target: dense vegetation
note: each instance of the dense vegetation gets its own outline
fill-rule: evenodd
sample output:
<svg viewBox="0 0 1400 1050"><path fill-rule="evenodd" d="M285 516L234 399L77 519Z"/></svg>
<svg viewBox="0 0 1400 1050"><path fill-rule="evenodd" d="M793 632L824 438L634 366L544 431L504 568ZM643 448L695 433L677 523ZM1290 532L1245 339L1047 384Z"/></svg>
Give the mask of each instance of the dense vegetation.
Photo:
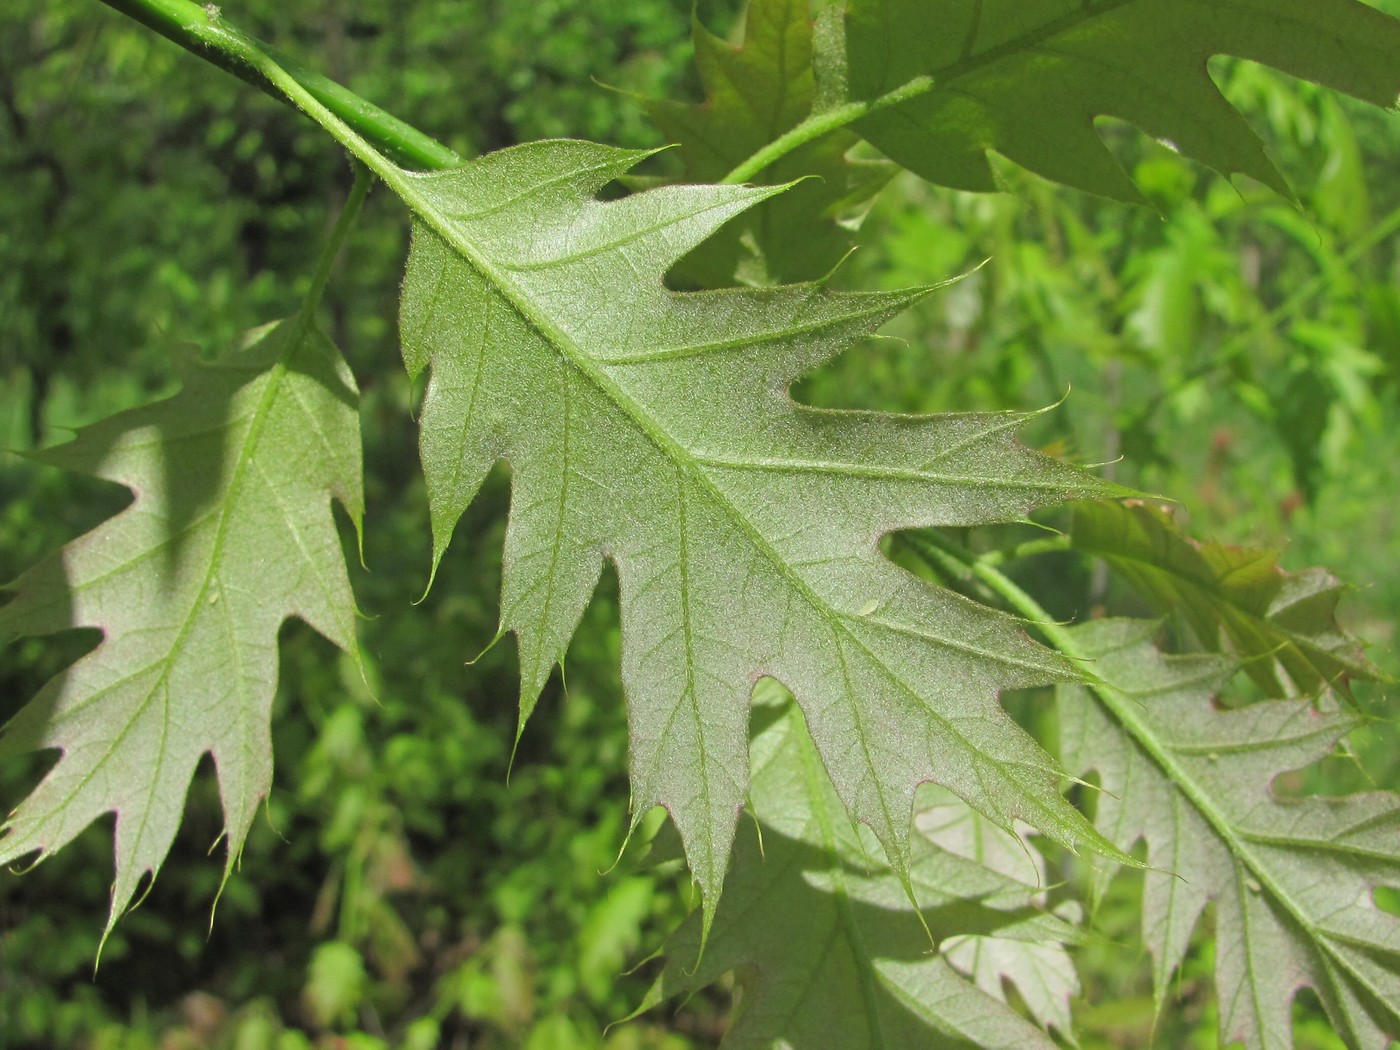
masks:
<svg viewBox="0 0 1400 1050"><path fill-rule="evenodd" d="M609 568L569 645L565 677L536 653L539 704L514 749L522 658L496 639L512 475L498 465L453 528L430 519L413 418L428 418L422 379L397 368L396 291L407 239L400 203L373 192L320 301L325 328L357 379L365 471L363 565L351 517L336 519L360 618L356 659L293 619L279 631L275 784L227 883L208 853L226 822L210 762L196 776L171 859L98 950L110 901L112 822L106 817L41 866L0 883L0 1046L401 1046L714 1046L727 1026L736 964L806 951L790 931L737 944L723 910L789 863L813 871L811 829L832 828L858 921L893 959L961 971L1044 1027L1087 1046L1217 1045L1216 943L1205 923L1153 959L1141 947L1142 872L1118 875L1041 837L1025 852L948 796L924 792L908 881L943 954L930 960L927 934L873 840L849 830L837 796L776 774L821 760L782 691L760 687L751 726L756 770L747 800L764 825L741 821L712 940L699 955L695 891L658 810L631 836L617 580ZM1101 622L1062 638L1131 698L1136 668L1161 659L1181 709L1211 718L1211 694L1262 719L1288 696L1320 697L1325 739L1254 771L1284 799L1395 786L1400 752L1385 688L1333 624L1330 579L1273 573L1269 557L1223 544L1282 546L1290 570L1317 563L1364 585L1341 608L1382 673L1400 671L1390 638L1399 605L1391 467L1400 451L1400 293L1396 286L1400 191L1385 177L1400 152L1393 115L1247 62L1215 59L1213 76L1266 142L1297 201L1246 177L1229 182L1123 123L1100 123L1102 136L1152 206L1135 207L1065 188L994 158L1001 195L958 192L896 171L852 138L789 155L770 181L822 172L771 205L771 229L809 225L756 256L738 224L670 271L676 288L831 278L839 288L896 290L969 275L890 319L873 341L802 378L795 395L813 405L916 413L1027 410L1022 441L1127 487L1177 499L1174 518L1099 505L886 539L885 552L911 572L989 605L1081 623L1101 616L1166 616L1166 627L1108 637ZM0 13L0 158L8 191L0 197L0 442L22 452L180 389L180 361L214 358L248 329L301 311L331 223L352 194L352 173L316 126L91 1L11 2ZM250 1L224 13L469 157L559 134L642 148L681 140L683 149L648 161L630 189L681 177L713 183L732 170L687 139L704 120L723 120L724 45L701 34L699 75L690 66L688 4L267 4ZM0 461L0 578L9 579L128 504L126 490L16 456ZM1132 749L1110 747L1087 690L1071 686L1007 695L1005 705L1075 775L1101 782ZM9 642L0 714L7 718L97 640L93 631ZM1335 1006L1306 991L1292 1008L1298 1045L1345 1046ZM1246 637L1244 613L1280 578L1312 600ZM13 807L35 786L53 757L8 755L0 766L0 798ZM1375 875L1379 922L1397 910L1394 843ZM776 889L807 916L831 907L821 880ZM694 988L698 995L606 1031L648 997ZM745 35L734 6L705 5L698 14L711 29ZM434 527L454 536L423 601ZM1076 786L1070 796L1102 820L1113 805ZM710 92L708 113L638 98L698 99ZM1376 969L1395 983L1394 955L1375 948ZM1119 829L1153 822L1127 801ZM1398 1005L1363 1006L1382 1031ZM632 968L671 938L666 963ZM1110 674L1111 654L1142 652L1138 661ZM758 3L782 27L794 7ZM995 922L965 898L1000 901ZM1025 1046L1009 1010L1003 1040ZM1153 573L1197 581L1190 595ZM809 223L827 207L849 221ZM866 246L838 266L851 236Z"/></svg>

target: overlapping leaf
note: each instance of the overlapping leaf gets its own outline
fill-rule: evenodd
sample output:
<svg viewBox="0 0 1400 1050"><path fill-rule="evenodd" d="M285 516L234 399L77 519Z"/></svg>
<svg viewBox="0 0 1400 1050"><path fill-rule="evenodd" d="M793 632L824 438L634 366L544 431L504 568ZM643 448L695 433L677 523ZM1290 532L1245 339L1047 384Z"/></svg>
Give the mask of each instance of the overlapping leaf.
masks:
<svg viewBox="0 0 1400 1050"><path fill-rule="evenodd" d="M1079 982L1067 946L1058 939L1025 939L974 933L952 934L940 942L940 950L955 968L972 978L983 992L1005 1002L1004 983L1010 981L1037 1022L1046 1029L1053 1027L1068 1036L1072 1031L1070 1000L1079 993ZM914 826L941 850L980 865L1023 886L1027 901L1044 907L1044 887L1050 882L1044 859L1026 839L991 824L964 803L930 787L920 799ZM1074 902L1064 902L1056 913L1078 922L1080 909Z"/></svg>
<svg viewBox="0 0 1400 1050"><path fill-rule="evenodd" d="M759 710L765 727L754 737L752 802L762 836L741 834L724 899L703 956L701 922L695 915L667 942L665 969L652 991L651 1002L687 995L732 970L738 973L745 992L724 1047L807 1050L915 1047L1050 1048L1055 1044L992 994L960 975L944 955L931 951L927 934L869 832L852 826L829 785L797 708L768 699ZM1013 952L1042 948L1063 955L1063 940L1074 938L1074 928L1033 906L1036 890L977 861L941 850L915 835L911 873L927 927L937 938L1006 946ZM938 807L944 824L951 810L965 808L957 803Z"/></svg>
<svg viewBox="0 0 1400 1050"><path fill-rule="evenodd" d="M647 101L647 113L674 144L684 165L683 181L717 182L754 153L809 116L814 105L813 32L808 0L757 0L748 8L742 45L732 45L716 37L697 21L693 33L698 69L708 97L703 104L692 106L666 100ZM762 202L700 246L683 262L679 277L711 288L731 283L736 273L750 284L819 279L827 274L849 248L849 230L897 168L887 161L847 157L858 137L839 131L797 148L762 173L761 181L772 184L814 175L780 196Z"/></svg>
<svg viewBox="0 0 1400 1050"><path fill-rule="evenodd" d="M1144 838L1153 870L1145 875L1143 934L1154 959L1154 981L1159 997L1166 991L1205 904L1215 904L1221 1044L1242 1039L1249 1049L1291 1046L1291 1000L1301 986L1313 987L1348 1046L1380 1050L1400 1034L1400 919L1376 907L1376 889L1400 884L1400 797L1382 793L1283 801L1270 792L1274 776L1318 761L1358 722L1354 716L1299 700L1266 701L1231 711L1214 709L1212 699L1237 665L1216 655L1163 656L1151 643L1158 626L1150 621L1095 621L1068 632L1077 652L1090 660L1101 686L1060 688L1059 708L1064 761L1076 772L1098 771L1105 791L1098 801L1097 825L1124 848Z"/></svg>
<svg viewBox="0 0 1400 1050"><path fill-rule="evenodd" d="M1359 643L1340 628L1334 614L1345 586L1322 568L1293 573L1282 570L1273 551L1194 542L1181 531L1166 509L1132 500L1126 503L1096 502L1077 506L1071 535L1075 547L1105 559L1164 614L1182 614L1202 646L1238 656L1251 678L1271 697L1311 694L1327 687L1345 691L1349 678L1372 679L1379 673L1361 654Z"/></svg>
<svg viewBox="0 0 1400 1050"><path fill-rule="evenodd" d="M1050 179L1106 196L1137 202L1138 190L1103 145L1093 125L1097 117L1120 118L1224 174L1245 173L1287 194L1286 183L1241 115L1221 96L1207 73L1207 59L1220 54L1250 59L1387 107L1400 95L1400 22L1354 0L1034 0L1021 3L985 3L981 0L848 0L846 21L847 85L850 100L872 107L853 127L893 159L932 182L969 190L991 190L996 186L986 153L993 150Z"/></svg>
<svg viewBox="0 0 1400 1050"><path fill-rule="evenodd" d="M1057 769L996 704L997 690L1066 677L1065 664L1028 640L1014 621L902 572L878 553L878 537L892 529L1019 518L1032 505L1108 486L1016 444L1017 415L906 416L807 409L788 399L786 387L921 294L832 294L815 285L677 295L662 286L665 269L724 222L775 191L727 186L662 188L604 204L590 195L643 156L589 143L560 141L515 147L445 174L389 176L416 216L402 308L403 351L411 373L432 367L421 415L421 445L438 554L494 460L508 459L515 479L505 553L501 624L519 639L524 718L562 654L609 557L620 578L624 681L629 709L634 820L656 803L669 808L712 913L748 782L747 727L750 688L759 675L772 675L795 691L836 789L854 817L872 825L898 869L907 861L913 791L921 781L941 782L1005 827L1018 817L1071 847L1095 846L1088 823L1057 794Z"/></svg>
<svg viewBox="0 0 1400 1050"><path fill-rule="evenodd" d="M116 813L116 866L111 922L125 909L144 874L157 872L177 831L190 778L203 755L213 755L227 824L228 864L233 865L272 775L269 717L277 675L276 633L287 616L299 616L343 649L353 650L355 610L329 500L337 497L358 524L362 507L357 392L346 366L325 338L302 317L251 332L246 345L212 363L192 363L183 392L152 406L125 412L82 430L74 440L36 458L126 485L137 497L130 507L20 577L16 599L0 609L0 638L95 626L105 635L99 647L52 681L4 728L0 757L38 748L63 752L56 766L8 820L0 846L0 863L59 849L104 812Z"/></svg>

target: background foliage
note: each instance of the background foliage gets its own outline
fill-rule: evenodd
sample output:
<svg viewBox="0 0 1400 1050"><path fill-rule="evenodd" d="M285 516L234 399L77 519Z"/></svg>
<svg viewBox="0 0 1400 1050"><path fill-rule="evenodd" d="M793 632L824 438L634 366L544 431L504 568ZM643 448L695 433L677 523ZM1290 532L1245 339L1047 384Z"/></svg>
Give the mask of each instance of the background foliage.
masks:
<svg viewBox="0 0 1400 1050"><path fill-rule="evenodd" d="M682 1047L715 1045L730 1004L722 989L604 1033L640 1001L651 976L621 974L656 947L688 908L683 873L614 864L626 826L625 746L610 582L568 654L568 697L552 682L506 778L518 685L508 646L461 665L494 635L506 483L497 476L468 512L433 593L414 608L426 570L425 512L405 380L380 364L396 357L394 282L406 236L393 201L373 198L327 299L334 335L364 383L369 570L355 576L370 683L301 625L283 630L276 788L205 936L219 866L203 858L222 823L211 779L198 778L172 864L91 967L107 903L111 830L100 826L25 878L0 880L0 1046L380 1046ZM1132 131L1108 123L1102 131L1161 214L1065 192L1007 166L1014 195L969 196L900 177L878 201L837 284L895 289L991 263L884 329L902 338L841 359L802 385L806 401L915 411L1041 407L1071 391L1067 407L1041 417L1030 439L1079 459L1109 460L1117 480L1178 498L1197 536L1280 545L1291 567L1320 563L1365 586L1344 607L1383 669L1400 672L1391 632L1400 607L1392 470L1400 449L1400 190L1392 178L1400 148L1392 118L1244 62L1217 62L1215 76L1270 144L1305 209L1257 186L1228 184ZM0 318L0 445L23 450L172 388L176 353L191 337L211 349L298 302L280 275L306 274L349 173L316 131L272 102L90 2L14 0L0 14ZM690 66L688 3L270 3L248 0L237 19L467 155L557 133L640 147L664 141L641 107L589 78L638 94L700 98ZM1132 878L1113 884L1077 963L1089 1006L1075 1015L1081 1046L1144 1045L1153 1026L1150 965L1121 966L1122 946L1138 944ZM0 462L0 580L120 507L119 491L8 456ZM1297 790L1400 783L1393 712L1380 688L1360 698L1376 721L1356 737L1357 761L1328 763ZM1109 577L1044 558L1023 577L1059 616L1134 607ZM1207 992L1211 945L1200 940L1156 1033L1163 1045L1215 1045ZM64 647L11 645L0 682L0 719L92 639L75 637ZM0 765L0 798L18 799L42 765ZM1306 1003L1297 1011L1300 1044L1335 1045ZM700 17L721 34L735 21L733 6L702 4ZM1003 528L973 538L985 547L1029 538Z"/></svg>

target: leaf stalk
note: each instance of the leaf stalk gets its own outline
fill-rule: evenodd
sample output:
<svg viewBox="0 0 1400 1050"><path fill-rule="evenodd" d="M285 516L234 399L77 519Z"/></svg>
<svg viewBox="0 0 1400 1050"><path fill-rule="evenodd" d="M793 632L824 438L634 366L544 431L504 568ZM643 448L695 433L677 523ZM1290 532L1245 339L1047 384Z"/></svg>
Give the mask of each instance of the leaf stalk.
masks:
<svg viewBox="0 0 1400 1050"><path fill-rule="evenodd" d="M929 92L934 87L934 79L928 76L920 76L912 79L901 87L874 100L850 103L813 114L756 152L719 181L723 184L741 184L751 181L753 177L800 147L825 135L845 127L874 112L900 104L912 98Z"/></svg>
<svg viewBox="0 0 1400 1050"><path fill-rule="evenodd" d="M316 266L311 283L301 309L302 315L309 317L319 303L330 278L335 263L366 198L374 177L365 166L357 162L354 165L355 178L350 194L342 208Z"/></svg>

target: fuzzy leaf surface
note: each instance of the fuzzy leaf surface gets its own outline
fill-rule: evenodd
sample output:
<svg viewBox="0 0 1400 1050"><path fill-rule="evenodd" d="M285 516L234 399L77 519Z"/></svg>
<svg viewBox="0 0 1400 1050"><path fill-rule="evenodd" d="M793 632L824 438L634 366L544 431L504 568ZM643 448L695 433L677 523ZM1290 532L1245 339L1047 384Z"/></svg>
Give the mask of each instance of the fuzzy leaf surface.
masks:
<svg viewBox="0 0 1400 1050"><path fill-rule="evenodd" d="M748 157L811 115L817 93L812 58L814 29L807 0L756 0L748 6L742 43L735 45L718 38L696 20L693 37L699 74L708 98L694 106L668 100L648 100L646 113L677 148L683 167L682 181L717 182ZM771 185L815 175L757 206L698 247L681 265L679 277L704 287L726 286L737 275L747 283L762 284L823 278L850 248L850 229L898 168L888 161L847 157L859 138L851 132L837 132L800 147L763 171L760 180Z"/></svg>
<svg viewBox="0 0 1400 1050"><path fill-rule="evenodd" d="M760 729L753 742L753 809L762 837L748 829L739 836L733 870L704 954L700 918L694 915L667 941L665 969L651 992L650 1003L694 993L733 969L744 986L740 1007L722 1045L728 1050L777 1047L806 1050L912 1047L1049 1048L1055 1044L996 997L963 976L942 953L935 952L899 881L867 829L853 827L831 788L798 709L773 688L755 709ZM912 870L915 894L930 932L941 941L964 939L1061 950L1077 931L1033 905L1037 891L978 862L937 848L921 835L914 836ZM941 818L963 804L939 801Z"/></svg>
<svg viewBox="0 0 1400 1050"><path fill-rule="evenodd" d="M1346 692L1348 679L1374 680L1380 673L1363 657L1359 643L1339 626L1334 612L1346 587L1323 568L1290 573L1280 568L1276 551L1197 542L1183 533L1168 511L1139 501L1117 503L1103 501L1076 506L1071 535L1074 548L1102 557L1164 614L1181 614L1203 647L1237 656L1254 682L1271 697L1314 694L1328 688Z"/></svg>
<svg viewBox="0 0 1400 1050"><path fill-rule="evenodd" d="M114 416L81 430L72 442L36 455L43 462L117 482L135 493L132 505L18 578L16 599L0 609L0 638L93 626L104 632L100 646L50 682L3 730L0 758L29 750L58 749L62 757L29 797L11 814L0 842L0 863L57 850L105 812L116 813L115 873L110 924L124 911L144 874L158 872L178 828L189 781L203 754L213 755L225 814L229 868L236 861L258 805L271 786L270 710L277 680L277 633L286 617L300 617L338 646L353 653L355 606L329 501L336 497L358 525L362 514L360 437L355 383L335 348L300 316L249 333L245 345L210 363L191 363L182 391L166 400Z"/></svg>
<svg viewBox="0 0 1400 1050"><path fill-rule="evenodd" d="M438 555L493 462L504 457L513 469L512 505L505 544L501 628L518 636L524 719L564 651L608 557L619 578L634 820L657 803L670 810L712 915L748 782L747 729L750 691L758 676L773 676L797 694L829 774L854 818L871 824L898 868L907 862L913 790L923 781L940 782L1005 827L1018 817L1072 847L1104 845L1057 791L1057 767L996 703L998 690L1069 676L1065 663L1027 638L1015 621L914 578L880 555L879 538L892 529L1018 518L1031 506L1108 485L1016 444L1017 414L912 416L805 408L787 397L788 385L927 291L835 295L816 285L680 294L663 287L665 269L722 224L776 191L732 186L666 187L603 204L591 195L644 156L589 143L561 141L514 147L448 173L395 176L394 186L416 213L400 318L406 363L413 375L432 365L421 413L421 445Z"/></svg>
<svg viewBox="0 0 1400 1050"><path fill-rule="evenodd" d="M1250 59L1388 108L1400 93L1400 22L1354 0L1030 0L1009 3L978 0L848 0L845 27L848 99L873 106L853 127L894 160L930 181L970 191L998 188L986 153L995 152L1054 181L1112 198L1138 202L1142 195L1105 147L1093 125L1099 116L1121 119L1223 174L1244 173L1289 196L1286 184L1248 124L1217 90L1207 71L1207 60L1218 54Z"/></svg>
<svg viewBox="0 0 1400 1050"><path fill-rule="evenodd" d="M1167 993L1204 906L1213 902L1216 916L1216 973L1222 1046L1241 1039L1249 1049L1291 1047L1293 996L1303 986L1314 988L1338 1033L1353 1047L1380 1050L1400 1032L1400 918L1380 909L1373 898L1378 887L1400 885L1400 797L1387 793L1280 800L1270 790L1275 776L1319 761L1359 720L1347 712L1319 709L1306 700L1263 701L1237 710L1217 710L1211 702L1238 666L1215 655L1165 656L1151 642L1160 625L1152 622L1104 619L1069 630L1077 654L1090 659L1102 686L1062 686L1058 692L1063 758L1071 769L1103 778L1096 819L1100 829L1124 847L1145 839L1149 863L1143 899L1143 934L1152 956L1157 996Z"/></svg>

